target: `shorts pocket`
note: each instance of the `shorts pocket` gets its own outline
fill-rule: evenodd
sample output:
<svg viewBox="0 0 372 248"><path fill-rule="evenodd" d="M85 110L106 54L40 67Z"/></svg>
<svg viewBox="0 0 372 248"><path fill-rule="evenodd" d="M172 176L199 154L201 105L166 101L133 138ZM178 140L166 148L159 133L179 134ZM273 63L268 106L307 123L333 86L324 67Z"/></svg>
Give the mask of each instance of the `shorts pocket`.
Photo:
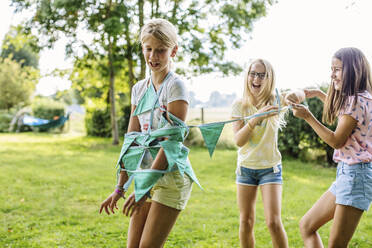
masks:
<svg viewBox="0 0 372 248"><path fill-rule="evenodd" d="M353 200L358 199L363 199L365 198L365 194L363 182L363 175L355 173L357 171L341 170L340 175L338 186L337 189L338 193L340 193L345 196L351 196Z"/></svg>

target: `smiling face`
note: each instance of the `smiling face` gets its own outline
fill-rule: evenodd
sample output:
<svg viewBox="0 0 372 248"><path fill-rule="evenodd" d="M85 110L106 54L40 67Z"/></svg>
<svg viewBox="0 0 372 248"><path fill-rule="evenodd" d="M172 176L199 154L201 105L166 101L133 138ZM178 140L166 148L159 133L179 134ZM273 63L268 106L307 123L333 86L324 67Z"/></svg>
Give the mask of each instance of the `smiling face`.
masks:
<svg viewBox="0 0 372 248"><path fill-rule="evenodd" d="M332 84L334 85L334 89L338 91L342 89L342 83L343 65L342 61L334 57L332 60L332 67L331 65L332 75L331 73Z"/></svg>
<svg viewBox="0 0 372 248"><path fill-rule="evenodd" d="M264 87L265 81L266 83L265 77L266 79L266 70L264 65L260 63L253 63L248 74L248 86L250 90L253 95L258 95Z"/></svg>
<svg viewBox="0 0 372 248"><path fill-rule="evenodd" d="M145 40L142 45L143 49L143 53L145 60L147 64L150 68L152 72L156 72L154 73L168 71L171 58L175 56L177 51L177 46L176 46L172 49L168 47L162 42L151 35L149 35Z"/></svg>

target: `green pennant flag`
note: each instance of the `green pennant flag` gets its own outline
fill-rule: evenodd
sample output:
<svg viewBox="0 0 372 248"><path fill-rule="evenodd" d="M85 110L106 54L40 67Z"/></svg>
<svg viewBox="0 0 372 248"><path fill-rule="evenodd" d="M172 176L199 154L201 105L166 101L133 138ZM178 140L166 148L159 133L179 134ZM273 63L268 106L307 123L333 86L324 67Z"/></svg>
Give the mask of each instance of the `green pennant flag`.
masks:
<svg viewBox="0 0 372 248"><path fill-rule="evenodd" d="M124 142L122 146L119 158L117 162L117 165L116 166L118 167L120 162L122 159L122 158L127 151L130 146L131 146L135 139L135 136L131 135L126 135L124 139Z"/></svg>
<svg viewBox="0 0 372 248"><path fill-rule="evenodd" d="M154 173L153 171L149 170L150 171L145 171L137 172L134 174L135 190L135 201L137 202L155 185L159 178L163 177L163 173L157 173L159 172Z"/></svg>
<svg viewBox="0 0 372 248"><path fill-rule="evenodd" d="M156 93L152 86L153 85L150 85L141 99L138 104L133 114L133 116L135 116L151 110L152 110L153 107L156 108L160 106L158 101L157 100L157 98L158 98ZM156 105L155 102L156 100L157 102L156 101Z"/></svg>
<svg viewBox="0 0 372 248"><path fill-rule="evenodd" d="M165 155L167 159L168 165L168 169L166 170L170 171L172 170L174 165L176 164L182 147L182 143L175 141L170 141L169 140L160 142L160 143L164 151Z"/></svg>
<svg viewBox="0 0 372 248"><path fill-rule="evenodd" d="M183 177L186 168L188 165L188 159L189 149L186 147L184 146L182 147L177 160L177 166L180 173Z"/></svg>
<svg viewBox="0 0 372 248"><path fill-rule="evenodd" d="M186 165L185 170L184 172L198 185L200 189L203 189L200 184L190 164L188 160L187 163L187 167Z"/></svg>
<svg viewBox="0 0 372 248"><path fill-rule="evenodd" d="M213 123L201 125L200 124L199 128L201 132L205 143L208 149L211 158L212 156L219 138L224 127L224 124L226 123L220 122L218 123Z"/></svg>
<svg viewBox="0 0 372 248"><path fill-rule="evenodd" d="M138 148L140 147L133 149L128 149L127 153L124 155L122 160L124 164L126 170L133 171L137 169L139 164L141 164L144 151L144 148ZM128 174L130 174L129 172Z"/></svg>
<svg viewBox="0 0 372 248"><path fill-rule="evenodd" d="M160 147L150 147L149 150L151 155L153 159L155 159L160 149Z"/></svg>
<svg viewBox="0 0 372 248"><path fill-rule="evenodd" d="M137 142L135 143L139 143L138 144L143 146L149 137L149 134L145 133L147 134L142 134L136 137L135 141Z"/></svg>

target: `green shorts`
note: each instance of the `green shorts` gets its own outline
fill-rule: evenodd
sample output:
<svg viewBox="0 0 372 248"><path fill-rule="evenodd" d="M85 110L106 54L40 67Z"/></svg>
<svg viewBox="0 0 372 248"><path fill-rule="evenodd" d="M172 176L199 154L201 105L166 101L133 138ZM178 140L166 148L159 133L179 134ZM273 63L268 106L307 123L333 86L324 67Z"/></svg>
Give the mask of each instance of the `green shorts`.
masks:
<svg viewBox="0 0 372 248"><path fill-rule="evenodd" d="M152 197L151 200L172 208L179 210L183 210L186 206L191 194L192 186L192 182L191 178L187 175L181 176L178 170L171 172L167 173L161 178L158 181L153 188L151 193Z"/></svg>

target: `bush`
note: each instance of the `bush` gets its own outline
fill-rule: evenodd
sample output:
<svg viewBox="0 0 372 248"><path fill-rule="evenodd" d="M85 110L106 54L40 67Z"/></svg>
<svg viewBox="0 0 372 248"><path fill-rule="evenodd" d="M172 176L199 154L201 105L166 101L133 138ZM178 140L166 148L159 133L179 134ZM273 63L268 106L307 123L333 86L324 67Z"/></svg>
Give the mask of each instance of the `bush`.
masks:
<svg viewBox="0 0 372 248"><path fill-rule="evenodd" d="M12 120L13 116L10 114L6 112L0 112L0 132L8 132L10 124Z"/></svg>
<svg viewBox="0 0 372 248"><path fill-rule="evenodd" d="M335 164L333 161L333 148L324 142L304 120L294 117L291 112L286 118L287 124L285 128L279 133L279 137L278 141L279 149L282 154L288 155L294 158L299 158L305 160L311 156L304 155L308 152L312 151L313 153L318 150L325 151L326 155L325 159L330 166L334 166ZM323 103L319 99L315 98L307 99L310 110L317 119L321 121L322 117L323 107ZM325 125L332 130L335 130L335 125L330 126Z"/></svg>
<svg viewBox="0 0 372 248"><path fill-rule="evenodd" d="M124 135L127 131L129 123L130 116L131 110L131 106L129 105L127 105L122 108L122 114L118 121L119 136L121 137L125 136Z"/></svg>
<svg viewBox="0 0 372 248"><path fill-rule="evenodd" d="M109 109L95 108L87 109L85 120L85 125L87 132L87 136L107 137L111 137L111 119ZM118 126L119 136L122 137L127 131L129 123L131 108L130 104L122 107L121 111L121 115L118 120Z"/></svg>
<svg viewBox="0 0 372 248"><path fill-rule="evenodd" d="M96 108L92 109L87 109L85 119L85 125L87 133L88 136L107 137L111 137L111 128L110 113L108 109L103 109Z"/></svg>
<svg viewBox="0 0 372 248"><path fill-rule="evenodd" d="M39 118L44 119L51 120L57 116L64 116L65 114L65 105L62 103L49 98L39 98L34 101L31 106L33 116Z"/></svg>
<svg viewBox="0 0 372 248"><path fill-rule="evenodd" d="M65 114L65 106L62 102L56 101L50 98L38 98L33 101L33 102L31 106L32 112L33 117L49 120L53 120L57 117L66 115ZM33 128L31 129L36 130L40 132L45 132L50 130L47 128ZM65 125L61 125L63 126L58 127L60 131L62 131Z"/></svg>

